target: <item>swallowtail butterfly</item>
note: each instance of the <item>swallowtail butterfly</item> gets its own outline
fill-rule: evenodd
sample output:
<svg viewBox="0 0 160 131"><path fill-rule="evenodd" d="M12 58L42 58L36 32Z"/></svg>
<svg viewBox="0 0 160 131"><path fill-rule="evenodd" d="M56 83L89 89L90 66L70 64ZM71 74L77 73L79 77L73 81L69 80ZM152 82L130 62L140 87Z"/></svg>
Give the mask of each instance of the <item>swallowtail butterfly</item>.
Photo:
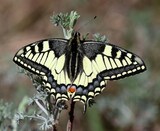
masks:
<svg viewBox="0 0 160 131"><path fill-rule="evenodd" d="M67 100L71 99L74 101L79 101L83 102L86 106L92 104L94 97L98 95L103 91L106 86L107 80L115 80L137 74L146 70L146 67L142 59L136 55L124 49L109 43L93 41L94 40L87 40L85 41L80 39L80 33L76 32L69 40L59 38L47 39L38 41L28 45L19 50L14 57L13 60L17 65L41 77L46 89L54 98L58 103L61 100Z"/></svg>

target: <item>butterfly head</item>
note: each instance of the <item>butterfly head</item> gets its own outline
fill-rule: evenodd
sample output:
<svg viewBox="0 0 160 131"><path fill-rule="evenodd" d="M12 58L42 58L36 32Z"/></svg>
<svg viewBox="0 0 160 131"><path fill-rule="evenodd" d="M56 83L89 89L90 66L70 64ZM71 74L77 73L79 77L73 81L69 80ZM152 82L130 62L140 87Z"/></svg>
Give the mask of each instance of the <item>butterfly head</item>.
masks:
<svg viewBox="0 0 160 131"><path fill-rule="evenodd" d="M72 38L76 39L80 39L80 33L76 31L75 30L72 34Z"/></svg>

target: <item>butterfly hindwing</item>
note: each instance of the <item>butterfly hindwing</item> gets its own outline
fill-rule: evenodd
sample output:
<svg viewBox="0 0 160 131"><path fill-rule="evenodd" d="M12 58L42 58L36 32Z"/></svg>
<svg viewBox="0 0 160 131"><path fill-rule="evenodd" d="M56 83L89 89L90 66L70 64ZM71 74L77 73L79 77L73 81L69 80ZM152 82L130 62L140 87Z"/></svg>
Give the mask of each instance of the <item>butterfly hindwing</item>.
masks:
<svg viewBox="0 0 160 131"><path fill-rule="evenodd" d="M73 101L80 101L84 103L85 104L89 104L90 106L90 100L93 100L94 97L101 93L106 86L107 81L106 81L100 76L98 74L96 75L92 73L93 75L88 76L88 74L87 76L84 70L81 72L80 72L73 84L77 85L75 86L77 87L76 92L73 98Z"/></svg>

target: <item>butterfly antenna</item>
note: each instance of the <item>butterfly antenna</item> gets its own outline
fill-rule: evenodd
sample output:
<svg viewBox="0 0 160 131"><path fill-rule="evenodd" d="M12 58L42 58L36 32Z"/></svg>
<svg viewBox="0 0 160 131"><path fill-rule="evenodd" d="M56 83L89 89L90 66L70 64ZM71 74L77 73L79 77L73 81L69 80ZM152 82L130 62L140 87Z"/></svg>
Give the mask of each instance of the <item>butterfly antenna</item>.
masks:
<svg viewBox="0 0 160 131"><path fill-rule="evenodd" d="M93 22L93 19L94 21L97 17L98 16L93 16L95 17L89 20L77 29L78 33L79 31L79 30L87 25L92 22Z"/></svg>

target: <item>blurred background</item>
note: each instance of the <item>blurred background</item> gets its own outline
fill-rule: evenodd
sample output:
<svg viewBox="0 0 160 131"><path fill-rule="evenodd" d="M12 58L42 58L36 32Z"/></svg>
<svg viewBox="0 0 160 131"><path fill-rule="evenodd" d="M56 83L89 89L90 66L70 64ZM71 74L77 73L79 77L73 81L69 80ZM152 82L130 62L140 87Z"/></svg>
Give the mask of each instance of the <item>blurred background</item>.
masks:
<svg viewBox="0 0 160 131"><path fill-rule="evenodd" d="M16 66L11 60L18 49L30 43L41 39L55 37L63 37L62 30L58 27L53 26L50 21L50 16L60 12L65 13L74 10L78 12L81 16L75 28L76 29L82 26L80 30L81 34L90 33L90 36L95 33L99 33L102 35L106 35L110 42L129 50L140 56L146 62L147 69L144 73L117 81L109 81L107 87L102 94L95 98L96 102L92 108L88 108L87 114L83 115L83 105L79 103L76 104L75 115L75 119L73 129L75 131L154 131L160 131L160 68L160 6L160 0L132 0L128 1L124 0L60 0L0 0L0 95L1 103L0 107L7 106L3 103L13 103L12 108L16 109L21 101L25 97L32 97L35 92L35 90L29 78L23 74L18 73L18 70ZM59 125L57 127L58 131L62 131L65 130L68 117L68 112L64 110L60 117ZM36 122L24 124L18 127L18 131L38 131L38 127L36 126ZM90 22L89 24L85 25L88 21L94 18L96 15L97 19Z"/></svg>

